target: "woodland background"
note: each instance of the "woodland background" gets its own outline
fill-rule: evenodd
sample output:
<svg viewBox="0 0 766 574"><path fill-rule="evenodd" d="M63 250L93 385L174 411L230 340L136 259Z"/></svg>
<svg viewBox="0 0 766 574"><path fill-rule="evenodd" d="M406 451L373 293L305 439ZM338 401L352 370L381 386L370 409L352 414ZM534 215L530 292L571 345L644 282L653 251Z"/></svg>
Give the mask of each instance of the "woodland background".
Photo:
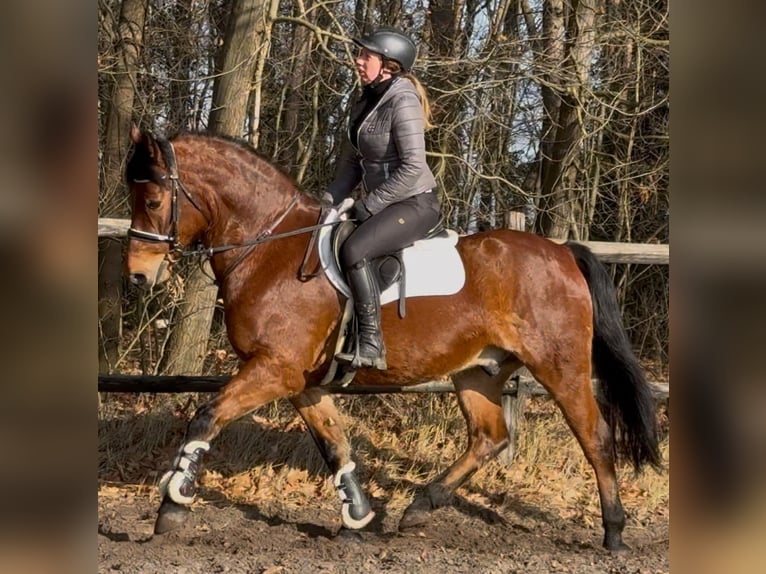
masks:
<svg viewBox="0 0 766 574"><path fill-rule="evenodd" d="M331 180L346 126L345 121L358 81L353 68L354 46L349 40L379 25L396 25L410 34L420 46L414 72L426 85L435 114L435 128L427 132L428 158L438 180L447 225L465 234L509 224L510 212L524 212L527 229L549 237L622 242L665 243L669 241L669 30L667 0L336 0L99 0L99 217L128 217L129 211L123 177L131 122L164 135L193 129L242 138L286 170L306 192L319 196ZM200 265L188 263L177 280L142 298L124 286L120 266L122 242L103 238L99 245L99 371L178 374L223 373L229 358L214 288ZM654 265L610 265L631 339L654 379L665 378L668 359L668 267Z"/></svg>

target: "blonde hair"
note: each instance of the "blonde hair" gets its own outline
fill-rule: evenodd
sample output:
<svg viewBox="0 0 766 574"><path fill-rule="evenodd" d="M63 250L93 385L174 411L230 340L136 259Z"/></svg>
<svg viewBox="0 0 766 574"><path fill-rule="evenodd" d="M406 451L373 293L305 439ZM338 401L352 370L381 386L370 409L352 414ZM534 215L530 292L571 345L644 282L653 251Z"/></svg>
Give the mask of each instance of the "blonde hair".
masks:
<svg viewBox="0 0 766 574"><path fill-rule="evenodd" d="M424 116L424 128L427 130L433 128L434 124L431 122L432 116L431 108L426 89L416 76L411 72L403 72L400 64L394 60L384 59L383 68L388 71L393 75L401 75L409 80L414 86L421 102Z"/></svg>

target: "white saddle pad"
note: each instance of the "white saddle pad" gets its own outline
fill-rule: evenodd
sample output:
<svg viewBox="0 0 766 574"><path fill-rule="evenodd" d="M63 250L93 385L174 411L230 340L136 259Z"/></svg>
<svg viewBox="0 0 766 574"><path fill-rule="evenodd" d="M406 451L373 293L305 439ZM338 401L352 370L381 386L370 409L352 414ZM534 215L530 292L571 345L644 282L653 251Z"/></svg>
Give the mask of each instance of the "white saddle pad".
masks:
<svg viewBox="0 0 766 574"><path fill-rule="evenodd" d="M449 295L459 292L465 282L465 272L462 260L456 248L458 233L447 229L448 236L422 240L403 250L402 259L405 269L406 297ZM332 245L332 232L334 226L327 225L320 230L317 241L317 247L322 267L330 282L347 297L351 296L349 288L333 254ZM381 305L399 299L400 283L396 282L381 293ZM322 223L332 223L342 218L335 209L331 209Z"/></svg>

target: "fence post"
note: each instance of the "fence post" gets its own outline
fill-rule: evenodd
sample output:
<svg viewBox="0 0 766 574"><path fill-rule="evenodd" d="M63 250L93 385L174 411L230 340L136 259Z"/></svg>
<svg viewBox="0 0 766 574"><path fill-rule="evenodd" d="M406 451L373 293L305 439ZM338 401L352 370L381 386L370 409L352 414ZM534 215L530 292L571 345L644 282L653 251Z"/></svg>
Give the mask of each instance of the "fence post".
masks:
<svg viewBox="0 0 766 574"><path fill-rule="evenodd" d="M505 465L510 465L517 451L519 427L523 416L525 400L528 394L526 387L522 382L521 374L528 374L527 369L523 368L515 372L511 378L516 380L517 393L513 395L503 395L501 401L504 416L509 436L508 446L499 454L499 458ZM526 226L524 213L519 211L510 211L505 213L504 223L507 228L524 231Z"/></svg>
<svg viewBox="0 0 766 574"><path fill-rule="evenodd" d="M108 239L99 239L98 302L98 350L99 372L104 373L114 373L117 367L122 329L122 246L121 242Z"/></svg>
<svg viewBox="0 0 766 574"><path fill-rule="evenodd" d="M509 380L515 380L517 390L515 395L503 395L501 401L504 416L509 436L508 446L499 454L499 458L503 464L509 465L512 463L518 449L518 439L521 422L523 418L526 400L530 395L528 384L524 381L529 379L531 376L526 368L521 368L514 373Z"/></svg>

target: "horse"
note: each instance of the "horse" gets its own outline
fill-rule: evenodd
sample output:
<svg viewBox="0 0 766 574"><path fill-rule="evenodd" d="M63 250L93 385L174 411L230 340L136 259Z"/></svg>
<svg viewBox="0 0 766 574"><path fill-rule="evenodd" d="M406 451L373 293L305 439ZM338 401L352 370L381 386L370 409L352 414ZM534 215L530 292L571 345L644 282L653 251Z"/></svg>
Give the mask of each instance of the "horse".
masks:
<svg viewBox="0 0 766 574"><path fill-rule="evenodd" d="M172 466L160 483L162 498L153 530L159 535L182 526L195 495L197 475L211 442L226 425L272 400L287 398L301 415L333 477L341 499L342 529L363 529L374 515L357 473L346 431L323 379L333 360L345 299L321 273L309 278L301 272L311 243L308 229L316 228L321 208L318 200L301 190L291 177L244 142L202 133L181 133L167 140L132 126L125 175L131 198L131 224L124 266L130 283L147 289L165 280L184 249L198 244L206 251L222 297L227 335L242 367L210 401L197 408ZM468 440L465 452L415 495L399 522L400 532L426 525L433 509L449 504L455 491L485 463L508 446L508 432L500 402L505 381L524 365L555 401L595 473L601 506L605 548L616 552L630 549L622 539L625 517L618 490L616 463L620 456L631 462L637 472L648 465L661 470L655 402L625 331L612 282L605 267L586 246L572 242L560 244L535 234L507 229L497 229L459 237L457 247L465 269L465 284L457 294L408 298L406 317L398 317L395 302L382 306L381 321L388 362L388 370L358 369L351 385L407 385L450 377L467 426ZM594 397L592 370L599 379L599 396Z"/></svg>

